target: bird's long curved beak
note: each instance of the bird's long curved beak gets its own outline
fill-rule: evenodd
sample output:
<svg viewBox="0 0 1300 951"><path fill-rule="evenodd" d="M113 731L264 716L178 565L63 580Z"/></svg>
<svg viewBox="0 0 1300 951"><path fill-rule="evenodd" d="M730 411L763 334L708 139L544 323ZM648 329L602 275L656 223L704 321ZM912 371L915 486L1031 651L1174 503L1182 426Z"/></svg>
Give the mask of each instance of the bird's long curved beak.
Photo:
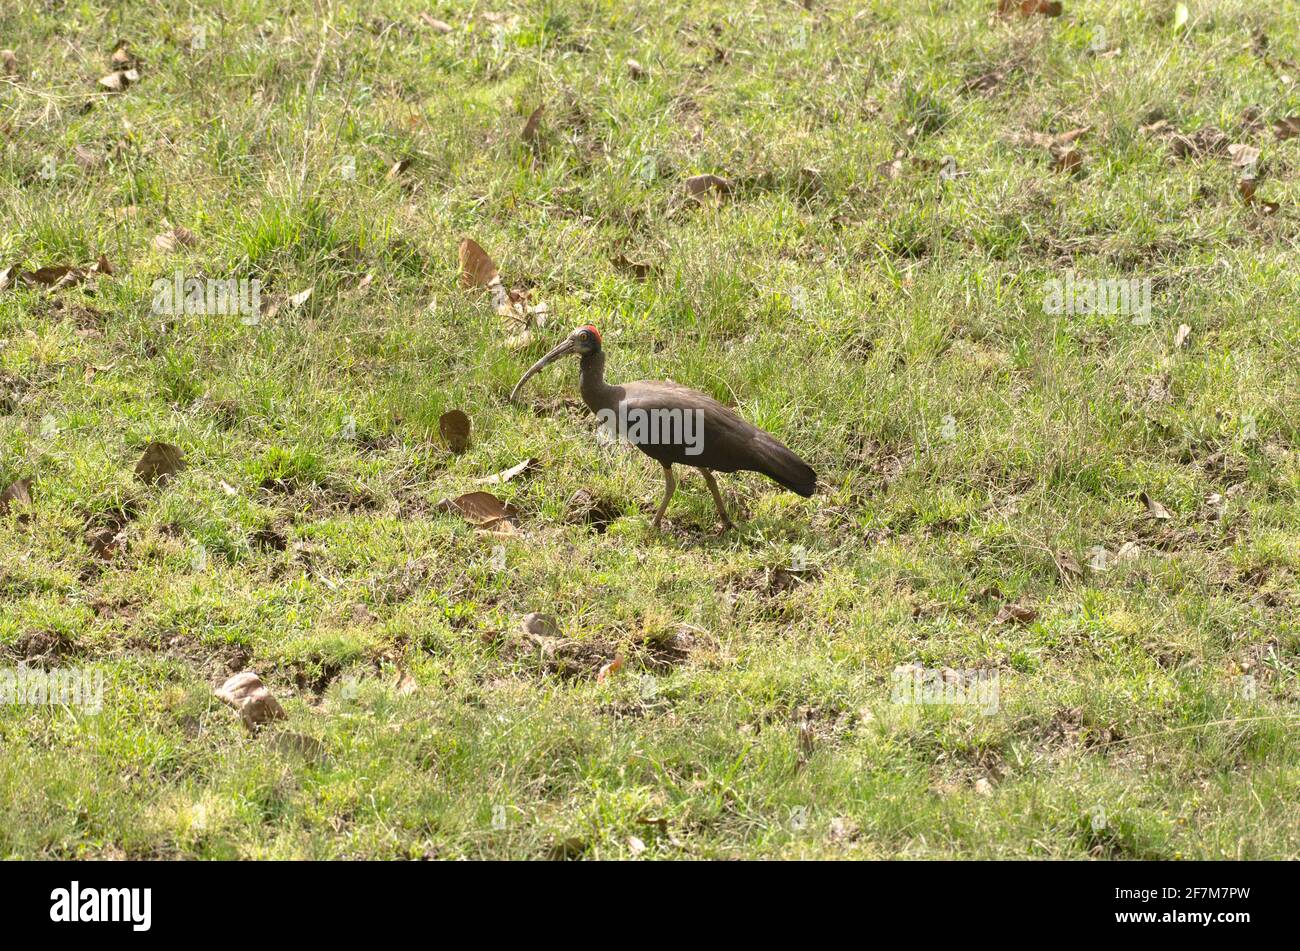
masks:
<svg viewBox="0 0 1300 951"><path fill-rule="evenodd" d="M513 389L508 399L513 403L519 391L528 380L549 364L575 351L572 339L566 339L541 358L525 372Z"/></svg>

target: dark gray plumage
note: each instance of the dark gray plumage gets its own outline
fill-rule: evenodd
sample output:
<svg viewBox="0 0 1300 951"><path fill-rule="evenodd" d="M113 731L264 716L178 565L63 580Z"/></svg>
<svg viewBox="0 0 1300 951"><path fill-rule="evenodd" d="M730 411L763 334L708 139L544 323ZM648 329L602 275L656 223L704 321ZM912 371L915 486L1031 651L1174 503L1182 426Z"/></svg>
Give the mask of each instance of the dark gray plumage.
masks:
<svg viewBox="0 0 1300 951"><path fill-rule="evenodd" d="M640 381L614 385L604 382L605 357L599 332L591 325L578 328L526 372L509 396L512 402L524 383L548 364L572 352L580 355L580 392L585 403L596 415L621 420L687 413L700 423L699 431L675 430L668 440L638 439L633 427L619 433L664 467L666 492L653 522L657 528L677 485L671 466L678 463L698 468L707 482L725 527L732 526L712 472L754 471L764 474L782 486L805 497L815 494L817 474L801 458L772 436L743 420L732 410L707 395L672 382Z"/></svg>

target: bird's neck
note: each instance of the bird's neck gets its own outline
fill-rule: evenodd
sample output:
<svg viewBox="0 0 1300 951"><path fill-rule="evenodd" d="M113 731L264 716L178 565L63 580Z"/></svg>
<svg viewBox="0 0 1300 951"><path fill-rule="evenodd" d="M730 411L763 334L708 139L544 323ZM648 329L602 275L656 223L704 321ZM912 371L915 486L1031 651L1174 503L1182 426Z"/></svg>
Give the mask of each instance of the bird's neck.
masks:
<svg viewBox="0 0 1300 951"><path fill-rule="evenodd" d="M585 403L595 412L608 405L610 393L613 388L606 384L604 374L606 360L604 350L582 355L580 362L580 392Z"/></svg>

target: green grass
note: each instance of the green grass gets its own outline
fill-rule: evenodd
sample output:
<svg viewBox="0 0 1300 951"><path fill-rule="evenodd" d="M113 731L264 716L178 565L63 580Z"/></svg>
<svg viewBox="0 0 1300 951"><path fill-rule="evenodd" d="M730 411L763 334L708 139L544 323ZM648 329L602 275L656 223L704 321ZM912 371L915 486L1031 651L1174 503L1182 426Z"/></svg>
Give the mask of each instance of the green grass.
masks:
<svg viewBox="0 0 1300 951"><path fill-rule="evenodd" d="M0 705L0 855L15 857L912 857L1295 858L1300 856L1300 636L1299 137L1279 142L1267 124L1300 111L1300 6L1192 1L1188 27L1174 31L1173 5L1066 0L1063 17L998 20L990 2L546 3L506 6L503 26L464 3L50 2L12 0L0 14L0 43L16 50L19 80L0 86L0 268L111 261L115 274L69 288L0 289L0 486L32 476L34 508L0 516L0 660L102 670L104 710ZM548 369L514 407L505 398L522 370L572 326L590 322L604 330L612 379L671 378L723 398L809 459L823 488L805 501L754 475L722 479L741 528L720 536L703 480L687 473L661 535L648 525L661 490L660 468L631 449L602 450L577 400L573 363ZM275 312L253 326L236 316L152 314L151 284L180 270L188 277L258 278ZM483 292L458 287L457 243L468 234L549 314L522 352ZM998 709L891 703L892 671L909 663L998 671ZM1045 282L1077 275L1153 281L1152 319L1045 311ZM1186 135L1209 125L1262 149L1259 197L1280 205L1273 215L1242 203L1229 156L1178 157L1147 125L1160 115ZM521 509L520 534L502 540L434 507L530 455L541 468L494 491ZM242 666L260 672L289 718L253 737L212 688ZM550 613L572 644L568 664L547 663L518 631L528 611ZM160 488L135 482L131 468L155 439L180 446L188 467ZM1083 169L1065 175L1025 136L1082 127ZM141 59L139 83L115 96L95 87L119 38ZM683 180L708 171L731 179L734 193L715 207L683 200ZM457 407L475 426L467 453L444 450L437 420ZM1136 556L1077 576L1057 562L1129 543ZM108 561L84 538L89 524L124 526L125 545ZM582 489L599 501L608 524L573 523L568 499ZM168 254L152 243L167 221L198 239ZM1038 612L1026 625L994 622L1006 601ZM533 147L518 132L539 104L547 106ZM655 266L644 282L614 264L619 255ZM418 18L425 9L455 26L443 36ZM1168 507L1169 520L1148 517L1142 492ZM626 666L600 683L595 671L619 654ZM1090 49L1100 25L1115 56ZM1002 69L989 90L964 81ZM881 173L902 149L902 175Z"/></svg>

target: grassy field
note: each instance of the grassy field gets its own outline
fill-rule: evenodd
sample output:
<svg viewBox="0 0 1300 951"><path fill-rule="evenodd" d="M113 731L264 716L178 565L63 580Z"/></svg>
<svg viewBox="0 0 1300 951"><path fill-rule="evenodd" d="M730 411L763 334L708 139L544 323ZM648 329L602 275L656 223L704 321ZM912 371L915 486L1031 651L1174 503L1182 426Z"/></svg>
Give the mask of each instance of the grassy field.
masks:
<svg viewBox="0 0 1300 951"><path fill-rule="evenodd" d="M0 515L0 668L102 672L103 709L11 702L0 705L0 856L111 858L1300 857L1300 433L1299 139L1273 124L1300 113L1300 3L1065 1L1062 16L996 16L994 0L509 4L236 0L9 0L0 14L0 130L0 488L31 478ZM576 325L602 328L612 379L670 378L714 394L800 452L820 474L819 494L804 500L753 474L721 480L740 527L722 534L703 480L688 471L660 534L649 523L663 487L659 466L628 447L602 447L578 398L574 363L553 366L512 406L505 400L520 372ZM153 286L175 276L262 282L258 314L156 313ZM917 665L978 673L998 688L995 705L897 703L897 669ZM1052 306L1052 282L1129 279L1150 291L1150 316ZM534 320L529 343L483 289L460 286L461 238L483 245ZM520 510L514 524L479 527L437 505L531 456L536 469L489 490ZM213 690L237 670L256 670L288 716L253 733ZM152 486L132 471L155 440L182 450L184 470ZM468 450L449 452L438 421L455 408L473 421ZM563 641L538 645L520 629L525 613L550 614ZM692 199L685 180L711 172L731 186Z"/></svg>

